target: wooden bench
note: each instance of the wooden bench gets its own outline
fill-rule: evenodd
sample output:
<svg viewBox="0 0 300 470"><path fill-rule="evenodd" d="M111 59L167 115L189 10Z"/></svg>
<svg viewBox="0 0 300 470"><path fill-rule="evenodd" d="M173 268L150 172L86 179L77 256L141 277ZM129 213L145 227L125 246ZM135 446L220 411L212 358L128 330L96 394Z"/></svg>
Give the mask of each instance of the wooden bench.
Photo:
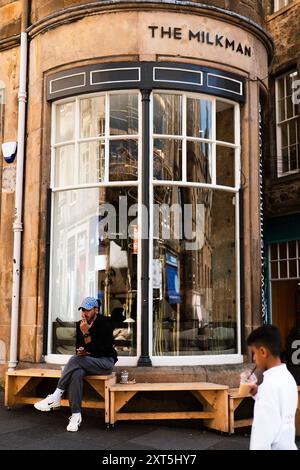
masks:
<svg viewBox="0 0 300 470"><path fill-rule="evenodd" d="M15 370L6 372L5 395L5 406L9 408L17 404L33 404L39 400L46 398L37 396L36 387L40 384L43 379L54 379L57 381L53 385L54 389L61 374L61 370L49 369L25 369L23 370ZM83 397L82 406L88 408L105 409L105 423L109 425L109 387L116 382L116 375L114 372L109 375L88 375L83 378L98 394L97 399L91 399ZM69 399L61 399L61 406L69 406Z"/></svg>
<svg viewBox="0 0 300 470"><path fill-rule="evenodd" d="M124 384L116 384L110 386L110 423L113 427L118 420L133 420L176 419L204 419L204 425L210 428L224 432L228 432L228 388L227 386L210 383L202 383L194 382L192 383L146 383ZM171 392L173 391L187 391L192 393L203 406L203 410L193 411L174 412L170 411L140 412L125 412L120 410L139 392Z"/></svg>
<svg viewBox="0 0 300 470"><path fill-rule="evenodd" d="M241 419L236 419L235 413L240 405L246 400L250 398L253 402L254 407L254 401L251 395L249 394L246 396L239 396L239 388L232 388L228 390L228 397L229 419L229 434L233 434L236 427L237 428L244 427L252 425L253 418Z"/></svg>

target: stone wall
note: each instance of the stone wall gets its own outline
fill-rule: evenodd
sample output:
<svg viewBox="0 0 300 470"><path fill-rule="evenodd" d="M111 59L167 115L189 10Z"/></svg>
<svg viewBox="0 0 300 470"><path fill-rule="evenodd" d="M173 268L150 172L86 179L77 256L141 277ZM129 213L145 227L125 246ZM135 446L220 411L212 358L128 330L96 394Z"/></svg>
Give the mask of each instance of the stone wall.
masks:
<svg viewBox="0 0 300 470"><path fill-rule="evenodd" d="M267 28L273 39L275 44L275 53L271 73L268 116L267 114L269 140L267 149L265 165L266 177L266 194L265 199L267 216L281 215L298 212L300 211L300 174L296 175L278 178L277 173L276 119L275 98L275 78L281 74L286 72L295 67L298 71L298 80L300 75L300 30L299 26L300 16L300 0L295 0L287 7L282 9L272 14L267 16L266 21ZM299 118L298 131L298 136L300 136L300 120ZM298 112L300 115L300 110L298 105Z"/></svg>

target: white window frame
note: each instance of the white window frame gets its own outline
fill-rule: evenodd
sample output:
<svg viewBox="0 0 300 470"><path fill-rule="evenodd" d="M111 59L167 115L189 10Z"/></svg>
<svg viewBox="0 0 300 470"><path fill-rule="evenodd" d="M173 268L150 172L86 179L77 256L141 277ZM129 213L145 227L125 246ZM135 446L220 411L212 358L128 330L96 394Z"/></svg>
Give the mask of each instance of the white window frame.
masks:
<svg viewBox="0 0 300 470"><path fill-rule="evenodd" d="M284 0L284 5L281 5L280 7L280 0L274 0L274 13L284 8L293 2L293 0Z"/></svg>
<svg viewBox="0 0 300 470"><path fill-rule="evenodd" d="M293 117L285 119L280 122L280 116L279 101L281 101L279 98L279 80L284 79L284 89L285 111L286 115L286 104L287 92L286 77L298 70L292 70L276 78L275 85L275 94L276 116L276 132L277 154L277 174L278 178L292 174L298 173L300 170L300 137L298 134L298 127L296 124L296 151L298 152L297 159L297 164L298 168L296 169L283 172L282 140L281 126L286 123L293 121L297 122L300 118L300 114L296 114L296 106L293 102ZM288 152L289 154L289 148L293 146L289 144L289 126L288 129ZM288 161L290 167L290 156L288 155Z"/></svg>
<svg viewBox="0 0 300 470"><path fill-rule="evenodd" d="M270 281L273 282L283 281L290 280L296 280L300 279L300 240L290 240L289 241L285 241L273 243L269 245L269 273ZM290 277L289 261L296 261L296 273L297 271L296 277ZM296 257L290 257L289 248L289 242L296 242ZM280 246L282 243L286 243L286 250L287 256L284 258L280 258ZM281 277L280 262L286 262L286 267L287 277ZM277 247L277 259L271 259L271 250L274 245L278 246ZM273 278L272 275L272 264L277 262L277 270L278 276Z"/></svg>
<svg viewBox="0 0 300 470"><path fill-rule="evenodd" d="M241 164L240 159L241 146L240 139L240 108L239 104L230 100L215 97L201 93L192 93L180 91L168 90L156 90L151 94L150 101L150 166L149 170L150 178L150 200L149 263L149 353L153 366L199 365L235 364L243 362L243 356L241 352L241 330L240 293L240 236L239 197ZM153 211L154 189L157 186L169 186L184 187L207 188L215 190L225 190L236 197L235 212L235 232L236 276L236 307L237 329L237 353L233 354L197 355L153 356L153 275L152 271L153 259ZM182 181L156 180L153 179L153 167L152 160L154 139L161 138L182 139ZM182 129L182 136L174 136L154 134L153 129L153 97L154 93L169 94L177 94L183 96ZM212 184L186 182L186 163L185 144L187 140L205 142L212 144ZM207 100L212 101L212 138L210 139L187 137L186 132L186 101L187 97ZM220 186L216 184L216 149L217 145L235 148L235 187ZM234 106L234 123L235 143L230 143L216 140L216 101L222 101L230 104Z"/></svg>
<svg viewBox="0 0 300 470"><path fill-rule="evenodd" d="M52 105L51 130L51 180L50 187L52 191L51 218L53 222L54 210L54 197L55 193L64 191L77 190L86 188L109 187L130 187L134 186L137 188L139 205L141 202L141 196L142 164L141 160L142 144L142 103L140 90L132 89L128 90L116 90L116 91L85 94L56 101ZM105 168L104 182L81 184L77 180L76 184L60 187L55 187L55 149L69 144L75 144L75 149L74 153L76 165L79 163L79 143L93 141L102 141L105 140L105 157L107 164L109 161L109 140L138 140L138 172L136 180L126 181L108 181L109 168L108 163ZM138 134L114 135L109 137L109 106L106 105L105 126L105 137L96 137L80 138L80 113L79 100L84 99L101 96L106 96L106 104L110 103L108 97L115 94L131 94L138 93L138 111L139 115L138 130ZM138 246L137 269L137 316L136 320L137 328L136 350L137 352L135 356L118 356L118 366L136 366L141 353L141 250L142 246L141 241L141 224L142 220L140 210L138 216ZM75 101L75 123L74 140L56 143L56 110L58 105ZM52 339L53 335L52 326L53 319L52 314L52 296L53 274L53 248L54 228L51 222L49 285L48 331L47 353L45 359L46 362L55 364L64 365L67 363L71 355L57 354L52 353ZM76 177L78 178L79 175L76 167Z"/></svg>

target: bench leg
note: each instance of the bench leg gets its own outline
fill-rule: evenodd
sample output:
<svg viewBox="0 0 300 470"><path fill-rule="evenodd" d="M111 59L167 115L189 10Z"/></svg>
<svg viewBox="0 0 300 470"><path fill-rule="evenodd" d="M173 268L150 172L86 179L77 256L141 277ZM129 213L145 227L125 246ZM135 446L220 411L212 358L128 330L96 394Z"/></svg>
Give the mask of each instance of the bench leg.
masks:
<svg viewBox="0 0 300 470"><path fill-rule="evenodd" d="M114 428L115 418L115 392L111 391L110 392L110 423Z"/></svg>
<svg viewBox="0 0 300 470"><path fill-rule="evenodd" d="M234 434L234 401L230 396L229 399L229 434Z"/></svg>

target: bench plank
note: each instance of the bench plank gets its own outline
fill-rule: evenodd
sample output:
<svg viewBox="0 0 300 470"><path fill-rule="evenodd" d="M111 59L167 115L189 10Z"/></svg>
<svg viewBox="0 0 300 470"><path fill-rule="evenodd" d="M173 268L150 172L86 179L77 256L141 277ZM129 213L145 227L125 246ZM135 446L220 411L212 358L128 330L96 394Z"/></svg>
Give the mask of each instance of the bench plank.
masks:
<svg viewBox="0 0 300 470"><path fill-rule="evenodd" d="M210 428L226 432L228 431L228 386L203 382L179 383L169 383L146 383L124 384L115 384L110 387L110 397L111 413L110 422L113 426L117 420L166 419L205 419L204 424ZM183 391L187 391L193 394L203 406L203 411L187 411L177 412L173 411L147 412L121 412L122 408L139 392L161 392Z"/></svg>

